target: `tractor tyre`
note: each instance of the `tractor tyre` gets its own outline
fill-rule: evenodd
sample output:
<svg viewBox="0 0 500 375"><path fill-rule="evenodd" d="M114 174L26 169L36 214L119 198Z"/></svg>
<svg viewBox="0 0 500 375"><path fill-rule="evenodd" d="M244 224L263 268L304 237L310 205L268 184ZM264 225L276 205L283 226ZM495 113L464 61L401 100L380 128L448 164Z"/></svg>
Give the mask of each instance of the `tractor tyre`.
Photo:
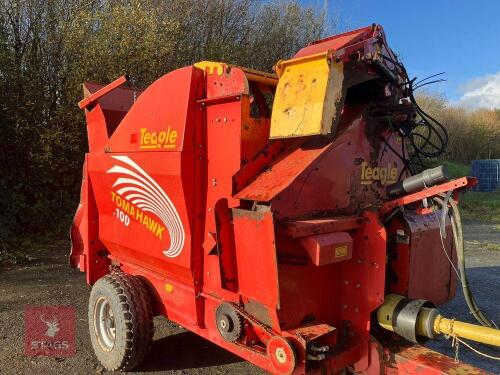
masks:
<svg viewBox="0 0 500 375"><path fill-rule="evenodd" d="M109 371L128 371L133 369L141 363L150 351L154 330L152 308L149 294L139 278L119 272L114 272L99 279L94 285L90 294L88 318L90 335L93 348L100 363Z"/></svg>

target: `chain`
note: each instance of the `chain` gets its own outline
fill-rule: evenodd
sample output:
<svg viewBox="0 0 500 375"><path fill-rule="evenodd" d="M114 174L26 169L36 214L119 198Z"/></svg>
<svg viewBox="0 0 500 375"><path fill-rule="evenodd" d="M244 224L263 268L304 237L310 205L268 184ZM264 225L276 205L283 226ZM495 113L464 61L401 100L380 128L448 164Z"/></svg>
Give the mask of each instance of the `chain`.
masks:
<svg viewBox="0 0 500 375"><path fill-rule="evenodd" d="M459 361L459 342L457 337L454 333L453 335L452 338L452 346L455 350L455 354L454 359L457 364Z"/></svg>
<svg viewBox="0 0 500 375"><path fill-rule="evenodd" d="M457 335L452 332L450 335L444 337L448 338L447 339L451 338L451 345L453 349L454 347L455 353L455 362L459 363L459 345L462 344L477 354L486 358L498 361L500 361L500 357L497 357L484 353L468 344L468 343L460 339Z"/></svg>

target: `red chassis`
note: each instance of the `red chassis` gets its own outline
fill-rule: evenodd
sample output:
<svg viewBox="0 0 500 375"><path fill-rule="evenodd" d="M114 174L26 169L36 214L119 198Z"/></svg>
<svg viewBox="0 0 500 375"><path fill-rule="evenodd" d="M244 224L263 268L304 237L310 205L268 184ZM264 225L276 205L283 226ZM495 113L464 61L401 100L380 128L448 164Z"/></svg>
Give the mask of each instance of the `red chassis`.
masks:
<svg viewBox="0 0 500 375"><path fill-rule="evenodd" d="M411 287L427 276L420 268L415 271L410 264L386 263L390 238L399 227L384 225L383 218L393 208L410 202L388 202L384 188L403 167L400 160L383 145L381 137L395 147L400 140L384 128L376 135L369 133L374 122L366 114L368 101L346 101L335 137L305 137L277 140L269 140L271 110L265 97L274 95L277 77L242 68L204 64L186 67L165 75L141 93L120 86L124 78L104 88L94 84L85 84L86 97L79 105L86 110L89 150L85 158L80 202L73 225L71 263L85 273L90 285L114 269L140 277L152 297L154 313L165 317L274 374L336 373L345 370L370 374L418 371L433 373L474 370L416 345L419 355L399 345L381 344L373 337L372 314L384 301L384 295L392 289L411 295ZM333 49L345 61L358 52L369 53L384 35L380 27L368 27L317 42L297 53L297 58ZM225 340L216 325L216 310L225 302L237 311L244 324L236 340ZM453 297L454 288L437 292L419 291L413 297L433 299L441 303ZM414 279L393 285L387 282L388 267ZM434 283L455 285L449 273L435 272ZM378 77L372 67L362 65L365 81ZM436 234L433 227L421 234L431 244ZM435 262L427 257L419 266L432 271ZM439 355L439 362L427 360Z"/></svg>

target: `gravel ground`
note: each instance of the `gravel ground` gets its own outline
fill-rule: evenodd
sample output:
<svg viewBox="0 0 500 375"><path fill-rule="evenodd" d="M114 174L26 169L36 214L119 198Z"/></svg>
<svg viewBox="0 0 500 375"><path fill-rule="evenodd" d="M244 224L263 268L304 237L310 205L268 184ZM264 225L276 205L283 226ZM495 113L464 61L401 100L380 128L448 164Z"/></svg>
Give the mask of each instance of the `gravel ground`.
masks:
<svg viewBox="0 0 500 375"><path fill-rule="evenodd" d="M96 360L92 349L88 332L87 316L87 305L91 287L86 284L84 274L68 266L68 242L62 242L55 245L31 249L27 251L32 260L28 265L0 268L0 374L112 374L103 369ZM266 374L261 370L219 347L161 317L156 317L154 343L151 354L137 373L146 374L230 374L236 373L253 374ZM24 355L24 336L23 310L25 305L70 305L75 307L77 312L76 331L76 355L68 358L42 357L29 357Z"/></svg>
<svg viewBox="0 0 500 375"><path fill-rule="evenodd" d="M106 373L95 358L90 344L86 317L88 296L91 288L85 284L84 275L68 266L68 242L60 242L48 246L26 249L26 253L31 259L29 263L24 265L0 267L0 374L96 374ZM264 374L263 371L203 339L162 318L154 318L156 328L152 353L137 373L146 374ZM68 358L38 357L28 357L23 354L24 336L23 310L25 305L71 305L77 309L76 336L77 354ZM470 281L479 303L492 318L500 323L500 252L483 245L487 243L500 245L500 230L490 225L472 222L466 224L465 233ZM500 373L500 369L493 361L480 358L465 348L459 348L459 359L493 372ZM456 299L441 308L444 314L454 315L459 319L472 321L463 303L463 297L459 290ZM448 355L455 354L446 340L430 344L429 346ZM477 347L499 357L500 352L480 346Z"/></svg>
<svg viewBox="0 0 500 375"><path fill-rule="evenodd" d="M467 273L470 285L477 303L482 310L487 316L500 325L500 230L498 226L489 225L478 222L466 222L464 229ZM443 315L467 322L476 323L474 317L470 314L459 286L458 285L455 299L439 308ZM500 374L500 365L498 361L481 357L462 346L459 346L458 356L459 360L472 364L477 367L490 371L496 374ZM437 341L429 342L428 347L454 358L455 352L449 340L443 339ZM493 356L500 357L500 350L477 344L472 344L474 348Z"/></svg>

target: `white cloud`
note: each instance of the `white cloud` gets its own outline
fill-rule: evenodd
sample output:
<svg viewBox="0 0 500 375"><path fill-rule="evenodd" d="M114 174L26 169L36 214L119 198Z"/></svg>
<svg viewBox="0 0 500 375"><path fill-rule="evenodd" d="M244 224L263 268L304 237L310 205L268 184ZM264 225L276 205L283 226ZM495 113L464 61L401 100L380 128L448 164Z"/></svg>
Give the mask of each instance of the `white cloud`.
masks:
<svg viewBox="0 0 500 375"><path fill-rule="evenodd" d="M458 99L457 104L470 108L500 108L500 72L476 78L469 81L460 87L460 91L463 92L462 96Z"/></svg>

